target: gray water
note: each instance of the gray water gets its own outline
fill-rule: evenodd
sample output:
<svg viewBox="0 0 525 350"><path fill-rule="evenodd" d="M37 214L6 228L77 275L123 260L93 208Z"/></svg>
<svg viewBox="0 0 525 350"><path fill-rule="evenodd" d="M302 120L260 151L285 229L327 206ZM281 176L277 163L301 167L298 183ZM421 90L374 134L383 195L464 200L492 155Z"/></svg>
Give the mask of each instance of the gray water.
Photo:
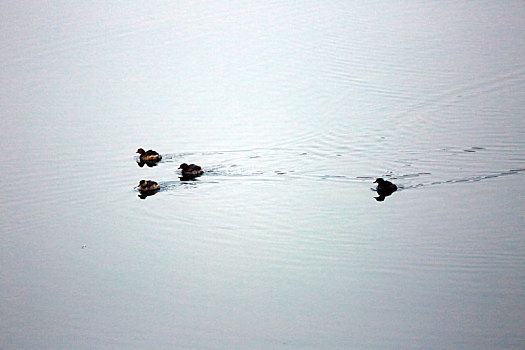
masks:
<svg viewBox="0 0 525 350"><path fill-rule="evenodd" d="M176 1L144 5L140 2L25 2L0 2L0 144L3 157L0 226L0 348L13 349L525 349L525 206L523 202L525 191L525 4L521 1L413 1L253 2ZM158 150L164 158L156 167L138 167L135 151L140 147ZM206 173L193 181L180 181L178 167L181 162L201 164ZM379 202L372 182L379 176L398 184L399 190ZM141 178L159 182L161 190L142 199L136 187Z"/></svg>

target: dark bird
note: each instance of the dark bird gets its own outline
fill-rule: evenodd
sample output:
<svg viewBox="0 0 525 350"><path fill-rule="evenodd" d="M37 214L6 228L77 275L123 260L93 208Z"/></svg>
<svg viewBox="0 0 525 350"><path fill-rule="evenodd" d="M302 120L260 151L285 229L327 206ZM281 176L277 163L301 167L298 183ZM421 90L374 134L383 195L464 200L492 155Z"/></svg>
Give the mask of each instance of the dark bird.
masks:
<svg viewBox="0 0 525 350"><path fill-rule="evenodd" d="M391 182L389 181L387 181L382 178L378 178L373 182L376 183L377 183L377 185L376 189L379 191L394 192L397 190L397 186Z"/></svg>
<svg viewBox="0 0 525 350"><path fill-rule="evenodd" d="M158 153L156 151L152 150L145 151L143 148L139 148L136 153L140 154L139 158L141 162L146 163L151 163L160 161L163 157Z"/></svg>
<svg viewBox="0 0 525 350"><path fill-rule="evenodd" d="M149 180L142 180L139 182L138 189L139 191L145 193L150 193L158 190L160 187L157 182Z"/></svg>
<svg viewBox="0 0 525 350"><path fill-rule="evenodd" d="M378 184L377 185L376 189L379 196L374 198L378 201L384 201L385 197L389 196L394 192L397 190L397 186L391 182L385 180L381 178L378 178L373 182Z"/></svg>
<svg viewBox="0 0 525 350"><path fill-rule="evenodd" d="M201 167L197 165L193 164L187 165L189 164L184 163L180 165L179 169L181 169L182 176L188 178L199 176L203 174L203 171Z"/></svg>

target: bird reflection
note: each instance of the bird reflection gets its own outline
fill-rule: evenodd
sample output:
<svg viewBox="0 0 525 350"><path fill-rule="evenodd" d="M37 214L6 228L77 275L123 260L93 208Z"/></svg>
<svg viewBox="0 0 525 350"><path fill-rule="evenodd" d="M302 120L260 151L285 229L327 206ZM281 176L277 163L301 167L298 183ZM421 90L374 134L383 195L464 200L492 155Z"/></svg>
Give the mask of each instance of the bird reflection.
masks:
<svg viewBox="0 0 525 350"><path fill-rule="evenodd" d="M158 191L159 190L152 192L139 192L141 193L137 196L141 199L146 199L147 197L155 195Z"/></svg>
<svg viewBox="0 0 525 350"><path fill-rule="evenodd" d="M377 197L373 197L377 200L375 201L384 201L386 197L390 196L393 192L377 191L378 195Z"/></svg>
<svg viewBox="0 0 525 350"><path fill-rule="evenodd" d="M153 167L158 165L158 162L154 162L138 160L137 163L139 167L144 167L144 165L147 165L149 167Z"/></svg>
<svg viewBox="0 0 525 350"><path fill-rule="evenodd" d="M183 176L179 176L180 181L197 181L199 180L195 178L198 176L189 176L181 175Z"/></svg>
<svg viewBox="0 0 525 350"><path fill-rule="evenodd" d="M381 178L377 178L375 182L373 183L377 183L377 185L376 189L378 196L373 198L375 198L377 202L378 201L384 201L386 197L390 196L393 193L397 190L397 186L391 182L385 180Z"/></svg>

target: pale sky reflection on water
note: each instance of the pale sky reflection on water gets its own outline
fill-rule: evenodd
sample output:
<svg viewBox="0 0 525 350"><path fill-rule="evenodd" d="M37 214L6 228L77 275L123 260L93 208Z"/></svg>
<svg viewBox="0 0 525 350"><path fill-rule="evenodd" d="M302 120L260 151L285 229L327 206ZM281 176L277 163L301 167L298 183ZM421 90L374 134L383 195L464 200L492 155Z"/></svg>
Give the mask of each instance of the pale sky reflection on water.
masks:
<svg viewBox="0 0 525 350"><path fill-rule="evenodd" d="M5 349L180 348L405 349L482 348L522 349L524 315L523 268L525 259L523 191L524 161L525 12L522 2L340 2L336 3L214 2L111 3L99 2L1 2L0 7L0 101L3 190L0 211L0 340ZM140 147L160 151L164 159L155 167L137 167L135 150ZM372 182L379 176L398 184L399 190L378 203ZM182 162L201 164L206 174L193 181L180 181L177 169ZM141 179L151 179L161 184L160 192L141 200L136 187Z"/></svg>

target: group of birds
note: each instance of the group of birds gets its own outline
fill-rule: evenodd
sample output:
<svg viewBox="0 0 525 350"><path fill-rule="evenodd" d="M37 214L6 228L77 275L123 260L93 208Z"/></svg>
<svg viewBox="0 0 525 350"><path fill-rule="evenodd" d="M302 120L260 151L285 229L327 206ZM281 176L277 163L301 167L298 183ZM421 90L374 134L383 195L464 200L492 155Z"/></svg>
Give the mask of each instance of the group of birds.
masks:
<svg viewBox="0 0 525 350"><path fill-rule="evenodd" d="M388 196L397 190L397 186L391 182L383 179L384 178L378 178L373 182L377 184L376 189L379 197L375 197L377 201L383 201ZM190 180L203 174L202 168L199 165L182 163L179 167L182 175L181 180ZM140 154L139 160L142 165L147 164L151 166L159 162L163 158L158 152L151 150L146 151L142 148L139 148L136 153ZM160 187L157 182L150 180L141 180L138 186L138 190L143 194L152 193L158 191Z"/></svg>
<svg viewBox="0 0 525 350"><path fill-rule="evenodd" d="M139 165L143 165L146 164L150 166L155 165L163 158L157 151L151 150L146 151L142 148L140 148L135 152L139 154ZM203 170L200 166L193 164L182 163L179 167L182 175L181 180L190 180L194 178L203 174ZM150 180L140 180L138 187L139 192L143 194L151 194L159 190L161 188L157 182Z"/></svg>

